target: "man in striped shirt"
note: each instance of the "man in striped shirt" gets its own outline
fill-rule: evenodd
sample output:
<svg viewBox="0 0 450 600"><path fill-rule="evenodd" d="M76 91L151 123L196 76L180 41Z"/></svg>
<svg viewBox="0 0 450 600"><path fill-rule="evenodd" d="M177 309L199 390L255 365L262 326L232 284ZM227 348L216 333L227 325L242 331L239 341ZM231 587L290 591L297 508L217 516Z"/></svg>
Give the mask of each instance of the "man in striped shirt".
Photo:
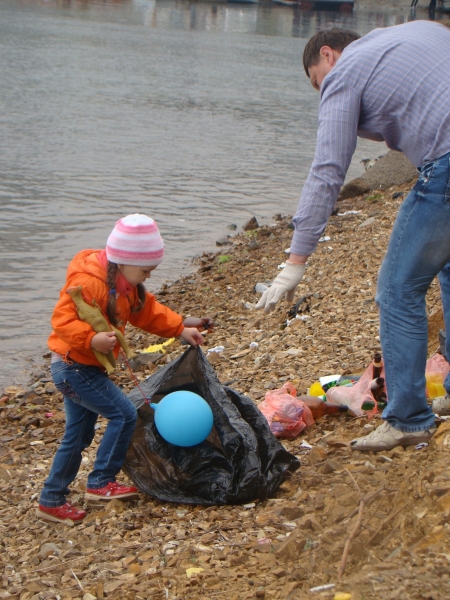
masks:
<svg viewBox="0 0 450 600"><path fill-rule="evenodd" d="M450 30L441 24L425 21L418 21L373 31L361 38L356 33L340 30L321 31L308 41L303 56L304 68L314 87L320 92L319 123L315 156L293 220L295 227L290 256L286 266L258 302L257 307L272 310L283 296L292 301L296 287L303 278L307 259L315 249L333 209L356 146L357 136L385 142L389 148L403 152L419 170L419 179L400 209L379 275L376 300L380 310L380 336L384 359L389 402L382 416L385 422L368 436L351 441L352 449L376 451L428 441L435 432L434 414L425 398L425 367L427 355L427 325L425 295L434 277L439 276L447 333L447 360L450 353ZM433 409L442 414L450 414L450 399L448 394L433 403ZM450 393L450 375L443 384Z"/></svg>

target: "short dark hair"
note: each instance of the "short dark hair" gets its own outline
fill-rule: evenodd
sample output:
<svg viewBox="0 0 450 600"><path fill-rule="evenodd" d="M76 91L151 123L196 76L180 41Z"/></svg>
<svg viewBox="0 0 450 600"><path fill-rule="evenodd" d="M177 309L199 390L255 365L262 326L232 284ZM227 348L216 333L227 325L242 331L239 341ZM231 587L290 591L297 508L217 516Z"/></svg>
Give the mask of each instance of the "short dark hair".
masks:
<svg viewBox="0 0 450 600"><path fill-rule="evenodd" d="M320 49L324 46L328 46L334 50L342 52L344 48L354 41L360 38L359 34L350 30L346 30L334 28L317 32L306 44L303 55L303 65L308 78L309 76L309 68L314 65L318 65L320 58Z"/></svg>

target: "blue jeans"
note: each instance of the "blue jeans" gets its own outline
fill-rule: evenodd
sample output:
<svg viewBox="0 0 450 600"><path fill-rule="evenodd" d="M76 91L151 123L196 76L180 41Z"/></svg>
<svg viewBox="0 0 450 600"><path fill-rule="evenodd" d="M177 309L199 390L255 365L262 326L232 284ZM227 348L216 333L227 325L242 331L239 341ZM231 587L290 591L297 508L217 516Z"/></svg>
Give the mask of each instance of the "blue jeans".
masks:
<svg viewBox="0 0 450 600"><path fill-rule="evenodd" d="M415 432L433 427L435 420L433 413L427 403L425 393L425 372L428 337L425 296L434 277L439 276L447 335L446 358L450 357L450 153L421 167L418 181L402 204L393 228L387 251L379 273L376 301L380 310L380 337L384 361L389 402L382 415L394 428L406 432ZM444 383L446 390L450 392L450 376Z"/></svg>
<svg viewBox="0 0 450 600"><path fill-rule="evenodd" d="M88 477L87 487L91 489L101 488L113 481L121 468L136 424L137 412L134 405L117 386L113 384L105 373L95 366L89 366L73 362L67 363L62 360L51 364L51 374L56 387L63 394L66 417L66 427L64 437L55 455L49 476L46 481L40 497L40 504L47 507L58 507L66 502L65 495L69 493L68 487L77 475L82 460L82 451L90 445L94 437L95 425L99 414L109 420L98 450L94 466Z"/></svg>

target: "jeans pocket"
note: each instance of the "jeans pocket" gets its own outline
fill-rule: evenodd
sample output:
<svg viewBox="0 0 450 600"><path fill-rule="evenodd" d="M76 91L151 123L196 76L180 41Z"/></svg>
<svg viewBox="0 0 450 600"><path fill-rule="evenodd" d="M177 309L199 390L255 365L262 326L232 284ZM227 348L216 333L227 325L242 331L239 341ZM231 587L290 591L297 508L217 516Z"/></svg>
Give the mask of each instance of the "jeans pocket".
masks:
<svg viewBox="0 0 450 600"><path fill-rule="evenodd" d="M425 163L420 169L419 180L424 181L422 182L427 183L429 179L432 175L436 164L436 161L430 161L432 162Z"/></svg>
<svg viewBox="0 0 450 600"><path fill-rule="evenodd" d="M60 382L54 382L56 389L62 393L64 397L73 401L78 404L81 404L81 399L79 395L75 391L71 385L68 381L64 379Z"/></svg>
<svg viewBox="0 0 450 600"><path fill-rule="evenodd" d="M424 196L427 190L427 185L430 181L431 177L432 177L435 166L435 161L424 164L421 168L420 167L418 180L416 185L419 196Z"/></svg>

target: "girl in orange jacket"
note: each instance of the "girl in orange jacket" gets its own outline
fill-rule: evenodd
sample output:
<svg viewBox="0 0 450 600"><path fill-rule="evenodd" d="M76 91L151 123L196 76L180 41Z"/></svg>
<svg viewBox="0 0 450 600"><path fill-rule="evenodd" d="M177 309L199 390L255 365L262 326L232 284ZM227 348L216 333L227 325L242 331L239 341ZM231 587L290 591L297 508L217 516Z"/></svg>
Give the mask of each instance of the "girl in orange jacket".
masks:
<svg viewBox="0 0 450 600"><path fill-rule="evenodd" d="M138 489L118 483L115 478L122 466L135 426L137 415L135 406L119 388L110 381L104 369L93 352L118 355L119 347L114 330L96 333L90 325L79 318L75 304L67 289L82 286L83 299L92 305L94 299L112 326L123 332L127 322L148 332L164 337L180 337L195 347L204 341L197 327L208 328L212 323L207 319L189 319L191 327L186 327L181 316L156 301L154 296L146 291L143 284L163 258L164 245L156 223L145 215L133 214L117 221L104 250L85 250L77 254L69 265L65 285L62 289L51 319L53 331L47 344L52 352L51 372L56 388L63 393L66 416L66 427L64 437L56 453L49 476L44 485L39 501L38 516L47 520L80 522L86 515L84 510L77 509L67 502L68 487L76 477L81 463L82 452L93 441L95 424L99 414L109 420L98 450L94 466L88 477L86 496L94 500L129 499L137 497Z"/></svg>

